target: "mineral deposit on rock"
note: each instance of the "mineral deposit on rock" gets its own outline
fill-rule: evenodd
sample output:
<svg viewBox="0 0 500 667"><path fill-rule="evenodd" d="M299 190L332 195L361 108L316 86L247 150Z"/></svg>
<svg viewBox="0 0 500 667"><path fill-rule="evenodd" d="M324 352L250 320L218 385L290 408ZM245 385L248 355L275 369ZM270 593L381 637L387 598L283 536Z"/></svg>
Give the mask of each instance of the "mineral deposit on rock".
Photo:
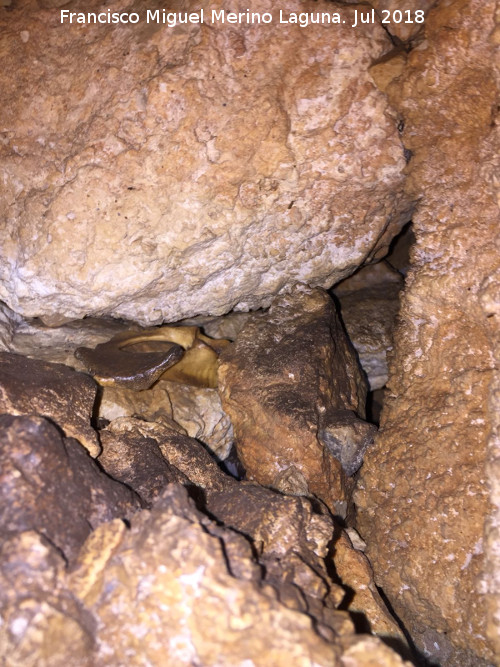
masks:
<svg viewBox="0 0 500 667"><path fill-rule="evenodd" d="M324 290L297 285L291 292L277 296L268 312L257 313L250 318L233 345L222 353L219 371L219 381L223 407L233 422L236 446L249 478L289 493L312 494L320 498L333 510L340 512L347 498L347 487L341 465L318 435L318 431L327 429L335 424L335 412L364 415L366 386L352 348L337 316L334 303Z"/></svg>
<svg viewBox="0 0 500 667"><path fill-rule="evenodd" d="M442 666L499 664L499 633L498 522L497 418L493 412L497 399L491 392L498 386L494 354L498 350L499 236L498 183L500 145L495 120L498 98L494 55L496 3L492 0L455 0L438 4L427 18L425 40L408 55L407 71L388 88L390 98L405 120L404 143L414 153L409 165L409 194L421 200L414 221L416 244L402 304L388 386L390 391L382 416L380 435L364 460L357 499L359 512L359 531L368 544L367 552L379 583L419 647Z"/></svg>
<svg viewBox="0 0 500 667"><path fill-rule="evenodd" d="M279 22L279 10L271 0L250 0L242 9L275 15L272 24L206 22L174 29L144 20L151 3L139 0L133 9L144 17L137 25L61 23L60 9L30 1L0 9L1 99L3 140L0 151L4 180L0 203L0 298L24 316L75 318L91 314L117 316L146 324L267 305L284 284L298 282L329 287L373 255L382 252L409 216L409 200L403 196L403 147L385 95L378 90L368 72L369 65L393 48L388 35L377 21L353 29L354 8L341 4L287 0L279 6L284 13L310 11L341 12L345 22L334 26L312 24L307 28ZM184 10L235 11L234 2L182 2ZM102 9L99 0L92 0L84 10ZM126 10L125 0L116 7Z"/></svg>

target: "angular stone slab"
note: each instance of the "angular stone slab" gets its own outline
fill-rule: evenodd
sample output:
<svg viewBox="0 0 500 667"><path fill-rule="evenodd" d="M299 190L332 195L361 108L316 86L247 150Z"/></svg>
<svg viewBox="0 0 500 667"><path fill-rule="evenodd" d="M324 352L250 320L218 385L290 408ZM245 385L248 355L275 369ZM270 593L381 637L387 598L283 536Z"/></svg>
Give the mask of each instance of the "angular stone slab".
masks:
<svg viewBox="0 0 500 667"><path fill-rule="evenodd" d="M6 413L15 415L36 414L46 417L55 422L67 436L75 438L95 457L101 450L97 435L91 425L91 421L97 389L96 383L86 375L61 364L56 364L5 352L0 352L0 413Z"/></svg>
<svg viewBox="0 0 500 667"><path fill-rule="evenodd" d="M41 417L18 417L0 414L0 534L36 530L58 548L68 560L74 559L79 549L92 530L99 524L117 517L125 518L141 507L140 499L129 488L115 481L102 472L79 443L72 439L63 439L57 428Z"/></svg>
<svg viewBox="0 0 500 667"><path fill-rule="evenodd" d="M320 498L335 512L344 513L350 488L341 465L340 444L336 451L337 458L333 457L327 442L320 435L334 428L337 413L344 419L346 411L351 411L352 418L358 420L354 412L364 417L366 385L353 350L337 317L334 303L325 291L298 285L292 290L277 297L268 312L254 314L241 331L235 343L222 354L219 370L219 386L224 410L232 419L238 453L250 479L285 492L303 495L313 494ZM358 440L349 442L350 453L347 457L352 465L358 451L366 447L365 433Z"/></svg>

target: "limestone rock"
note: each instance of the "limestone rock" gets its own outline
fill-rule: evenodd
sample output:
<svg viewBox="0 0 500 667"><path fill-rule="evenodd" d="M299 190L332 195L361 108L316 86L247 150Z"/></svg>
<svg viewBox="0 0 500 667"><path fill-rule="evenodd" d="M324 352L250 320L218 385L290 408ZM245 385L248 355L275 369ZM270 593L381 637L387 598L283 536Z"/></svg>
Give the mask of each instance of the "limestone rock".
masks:
<svg viewBox="0 0 500 667"><path fill-rule="evenodd" d="M221 536L226 538L231 531L223 531L204 518L191 506L181 487L170 486L151 511L145 511L133 518L131 530L118 536L112 525L100 530L101 538L113 542L106 562L94 563L90 553L86 556L73 586L73 593L81 598L95 619L98 627L95 661L99 665L137 664L187 665L240 664L250 660L257 667L272 665L307 664L306 660L326 667L337 663L339 650L316 635L308 616L285 608L276 599L270 587L263 587L254 579L255 571L250 569L250 578L241 578L234 574L237 568L230 557L236 553L223 551ZM233 533L230 540L245 541ZM210 534L215 527L217 535Z"/></svg>
<svg viewBox="0 0 500 667"><path fill-rule="evenodd" d="M9 351L16 327L21 318L4 304L0 302L0 351Z"/></svg>
<svg viewBox="0 0 500 667"><path fill-rule="evenodd" d="M323 635L338 634L348 619L335 611L348 594L342 586L332 581L328 571L329 547L336 528L327 512L319 513L307 498L289 497L249 482L239 482L225 474L198 442L181 436L164 425L123 418L111 423L101 434L104 452L98 460L109 474L126 483L148 501L154 500L168 481L175 478L186 487L197 504L220 524L246 537L252 545L252 552L263 569L265 582L274 588L280 601L289 608L299 610L314 618ZM160 450L165 457L163 467L158 457ZM379 616L383 614L384 604L380 601ZM135 470L130 463L135 459L139 463ZM346 584L350 586L354 580L352 574ZM361 604L354 610L361 613Z"/></svg>
<svg viewBox="0 0 500 667"><path fill-rule="evenodd" d="M107 427L99 432L103 450L97 461L110 476L132 488L145 501L150 505L160 494L168 483L189 483L189 479L163 457L157 441L148 433L148 429L143 429L139 420L116 419Z"/></svg>
<svg viewBox="0 0 500 667"><path fill-rule="evenodd" d="M358 354L361 365L367 376L372 391L383 387L387 381L387 352L392 349L394 328L399 307L399 293L403 286L403 277L384 261L364 268L335 287L334 293L340 301L342 318L350 339Z"/></svg>
<svg viewBox="0 0 500 667"><path fill-rule="evenodd" d="M74 353L77 348L82 346L93 347L108 340L118 333L130 328L130 325L116 320L91 318L61 323L56 326L48 326L39 320L26 321L19 317L7 350L28 357L56 363L61 363L76 369L86 371L84 364L75 357Z"/></svg>
<svg viewBox="0 0 500 667"><path fill-rule="evenodd" d="M321 25L302 26L279 23L279 9L269 0L252 0L244 8L275 16L269 25L216 23L192 24L175 29L145 21L150 4L141 0L133 6L142 18L138 24L61 24L59 8L44 8L32 0L1 9L2 127L6 132L0 153L5 176L1 199L0 249L0 298L21 315L66 318L110 315L146 324L267 306L284 284L300 282L329 287L386 247L410 214L410 204L402 195L404 160L402 144L385 96L375 86L367 68L393 47L388 35L378 23L351 28L355 10L344 4L287 0L278 8L286 12L339 10L345 22L326 29ZM233 11L235 6L225 0L197 3L186 0L183 10ZM84 10L101 10L99 0L92 0Z"/></svg>
<svg viewBox="0 0 500 667"><path fill-rule="evenodd" d="M221 460L225 460L228 456L234 443L234 437L232 424L228 415L224 412L219 394L217 389L190 386L178 383L166 382L168 394L171 403L173 419L186 430L188 435L201 441Z"/></svg>
<svg viewBox="0 0 500 667"><path fill-rule="evenodd" d="M97 390L97 386L92 379L61 364L55 364L27 358L5 352L0 352L0 412L18 415L35 413L53 420L62 428L67 436L75 438L95 457L101 450L96 433L90 423Z"/></svg>
<svg viewBox="0 0 500 667"><path fill-rule="evenodd" d="M99 417L111 421L123 417L139 417L152 422L164 422L180 432L195 438L207 445L220 460L227 459L234 440L232 425L228 416L224 413L217 390L208 388L197 387L161 380L148 390L138 392L120 387L104 387L99 407Z"/></svg>
<svg viewBox="0 0 500 667"><path fill-rule="evenodd" d="M68 560L73 559L91 530L101 523L116 517L128 517L141 506L136 495L127 488L104 475L84 449L74 439L63 439L56 428L45 419L38 417L16 417L8 415L0 415L1 478L0 491L1 496L0 529L3 538L10 533L36 530L53 543Z"/></svg>
<svg viewBox="0 0 500 667"><path fill-rule="evenodd" d="M495 59L495 1L454 0L438 4L427 18L425 41L409 53L407 71L388 88L391 100L406 122L402 140L413 155L409 165L408 193L421 201L413 222L416 239L400 313L401 322L395 334L395 353L390 366L389 393L382 415L381 430L374 447L367 452L356 497L359 513L359 531L368 544L367 554L374 568L376 579L421 650L442 665L486 665L499 663L499 624L498 533L495 527L499 504L495 438L499 420L494 414L498 382L494 356L498 342L498 310L496 306L499 273L498 158L500 145L494 116L497 103Z"/></svg>
<svg viewBox="0 0 500 667"><path fill-rule="evenodd" d="M347 587L353 593L348 608L351 613L360 613L368 624L370 632L376 635L395 638L401 647L405 647L408 654L410 652L405 638L395 619L388 610L376 586L372 569L368 560L362 552L354 548L350 538L345 531L341 531L334 543L333 559L336 573L343 585Z"/></svg>
<svg viewBox="0 0 500 667"><path fill-rule="evenodd" d="M88 612L65 585L65 561L58 549L48 540L34 530L2 536L0 544L0 661L7 667L44 667L64 665L71 667L93 667L93 620Z"/></svg>
<svg viewBox="0 0 500 667"><path fill-rule="evenodd" d="M342 512L347 496L347 489L340 463L317 437L322 415L329 414L333 422L335 410L351 410L363 416L366 387L354 354L336 314L333 302L323 290L297 286L288 294L283 294L276 298L268 312L253 314L233 345L222 354L219 371L219 381L223 407L232 420L238 452L249 478L264 485L280 488L285 472L292 472L295 485L320 498L334 511Z"/></svg>

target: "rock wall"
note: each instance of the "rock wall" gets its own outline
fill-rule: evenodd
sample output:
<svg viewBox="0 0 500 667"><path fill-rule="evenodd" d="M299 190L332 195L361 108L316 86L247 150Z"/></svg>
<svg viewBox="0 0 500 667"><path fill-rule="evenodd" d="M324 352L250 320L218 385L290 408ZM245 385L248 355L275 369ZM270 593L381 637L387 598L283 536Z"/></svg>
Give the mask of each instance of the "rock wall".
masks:
<svg viewBox="0 0 500 667"><path fill-rule="evenodd" d="M427 17L425 37L409 54L405 72L386 89L405 122L403 141L412 154L407 185L409 196L421 199L414 221L416 243L401 309L389 379L389 394L375 446L367 452L357 496L359 530L368 543L368 555L374 567L376 578L422 651L442 665L484 665L498 660L498 547L498 420L495 416L498 381L495 371L495 353L498 349L499 240L498 187L498 133L495 124L497 92L493 53L495 38L495 5L494 1L458 0L440 3Z"/></svg>
<svg viewBox="0 0 500 667"><path fill-rule="evenodd" d="M193 24L169 28L144 21L130 26L61 24L59 9L42 9L33 0L1 9L0 50L3 66L0 78L3 141L0 150L5 182L0 197L0 297L18 313L52 319L79 318L89 314L118 316L145 324L176 320L193 315L267 306L284 284L298 282L329 287L387 245L409 215L409 203L403 196L403 148L385 96L376 88L366 69L391 49L391 40L378 23L351 28L355 10L350 6L292 0L282 3L282 11L341 11L346 24L301 26L280 24L276 15L272 24ZM270 0L233 3L219 2L180 3L176 10L207 10L278 12ZM112 9L146 14L149 3L118 1ZM81 8L91 12L101 5L95 0Z"/></svg>

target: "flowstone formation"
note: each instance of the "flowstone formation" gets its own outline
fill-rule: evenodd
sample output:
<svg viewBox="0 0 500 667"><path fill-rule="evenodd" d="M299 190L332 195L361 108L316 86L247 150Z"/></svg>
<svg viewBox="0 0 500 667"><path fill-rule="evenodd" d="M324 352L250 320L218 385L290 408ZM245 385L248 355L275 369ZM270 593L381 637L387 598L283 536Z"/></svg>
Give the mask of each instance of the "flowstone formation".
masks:
<svg viewBox="0 0 500 667"><path fill-rule="evenodd" d="M4 137L0 150L5 182L0 197L0 298L23 316L42 316L50 323L90 315L121 317L148 325L196 315L267 306L285 283L300 282L328 288L369 258L381 254L410 215L410 201L403 196L404 150L389 105L368 74L369 65L392 49L392 41L377 21L352 30L355 9L344 4L287 0L279 7L285 12L341 12L346 23L333 26L282 24L272 0L251 0L244 9L275 14L272 24L191 24L171 29L144 21L132 26L61 24L60 11L31 1L1 9L0 48L4 74L0 88ZM180 2L183 11L204 9L234 11L234 2ZM132 9L144 15L151 4L139 0ZM99 10L99 1L85 4L85 11ZM120 0L115 9L131 10L126 0Z"/></svg>
<svg viewBox="0 0 500 667"><path fill-rule="evenodd" d="M421 201L414 219L416 243L401 307L389 377L389 394L382 416L380 435L366 455L356 499L358 504L358 528L366 542L377 580L421 650L440 665L469 666L499 664L498 505L498 421L495 413L498 382L495 358L498 352L499 247L497 86L493 54L499 36L495 29L495 1L457 1L441 3L427 16L425 38L408 56L405 72L386 88L405 125L403 140L413 155L409 165L408 193Z"/></svg>

